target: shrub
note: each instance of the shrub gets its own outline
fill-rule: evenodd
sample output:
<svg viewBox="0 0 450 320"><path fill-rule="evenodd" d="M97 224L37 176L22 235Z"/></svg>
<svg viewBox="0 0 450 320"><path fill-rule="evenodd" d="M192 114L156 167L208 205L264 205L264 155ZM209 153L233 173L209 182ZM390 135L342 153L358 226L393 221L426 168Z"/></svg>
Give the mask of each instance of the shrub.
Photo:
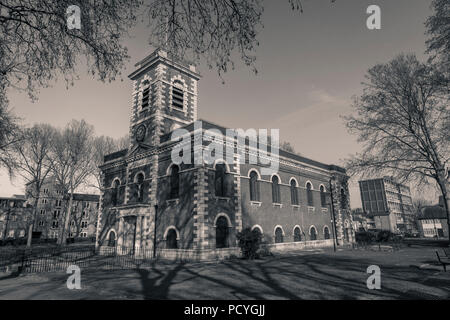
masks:
<svg viewBox="0 0 450 320"><path fill-rule="evenodd" d="M239 246L241 250L243 258L248 259L254 259L258 257L258 252L261 241L261 233L256 229L252 231L250 228L246 228L237 234L237 238L239 242Z"/></svg>

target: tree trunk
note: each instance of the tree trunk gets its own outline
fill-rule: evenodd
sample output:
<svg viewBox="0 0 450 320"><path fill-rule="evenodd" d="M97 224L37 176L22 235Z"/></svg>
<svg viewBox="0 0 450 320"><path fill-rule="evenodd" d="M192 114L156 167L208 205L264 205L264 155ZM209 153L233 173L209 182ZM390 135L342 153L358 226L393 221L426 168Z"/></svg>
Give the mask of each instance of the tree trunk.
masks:
<svg viewBox="0 0 450 320"><path fill-rule="evenodd" d="M66 234L69 226L71 213L72 206L73 200L73 191L71 190L70 192L69 203L67 211L65 218L64 225L62 229L61 235L60 239L59 244L62 245L66 243Z"/></svg>
<svg viewBox="0 0 450 320"><path fill-rule="evenodd" d="M31 222L28 229L27 244L27 248L31 247L32 241L32 234L37 214L37 208L39 201L40 190L36 190L37 194L37 195L34 202L33 211Z"/></svg>
<svg viewBox="0 0 450 320"><path fill-rule="evenodd" d="M103 193L101 187L100 189L99 206L97 214L97 223L96 234L95 249L97 250L99 246L99 242L100 224L100 220L102 209L102 201L103 201L102 197Z"/></svg>
<svg viewBox="0 0 450 320"><path fill-rule="evenodd" d="M446 211L447 221L449 236L449 243L450 241L450 197L449 193L450 189L450 184L449 182L444 175L439 175L437 181L442 193L444 207Z"/></svg>

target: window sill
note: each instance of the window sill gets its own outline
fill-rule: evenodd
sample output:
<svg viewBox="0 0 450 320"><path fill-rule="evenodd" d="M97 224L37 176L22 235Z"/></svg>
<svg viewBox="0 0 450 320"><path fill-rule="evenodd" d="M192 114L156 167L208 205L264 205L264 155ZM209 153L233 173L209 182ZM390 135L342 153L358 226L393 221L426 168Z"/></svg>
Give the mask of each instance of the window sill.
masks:
<svg viewBox="0 0 450 320"><path fill-rule="evenodd" d="M315 207L311 206L308 206L308 212L315 212Z"/></svg>
<svg viewBox="0 0 450 320"><path fill-rule="evenodd" d="M328 208L326 208L322 207L321 210L321 211L325 213L328 212Z"/></svg>
<svg viewBox="0 0 450 320"><path fill-rule="evenodd" d="M261 207L262 202L258 201L250 201L250 205L256 207Z"/></svg>
<svg viewBox="0 0 450 320"><path fill-rule="evenodd" d="M282 208L283 206L283 204L279 203L272 203L273 207L277 207Z"/></svg>
<svg viewBox="0 0 450 320"><path fill-rule="evenodd" d="M220 201L224 201L229 202L231 198L229 197L219 196L215 196L216 201L218 202Z"/></svg>
<svg viewBox="0 0 450 320"><path fill-rule="evenodd" d="M298 211L300 210L300 205L291 205L292 209Z"/></svg>

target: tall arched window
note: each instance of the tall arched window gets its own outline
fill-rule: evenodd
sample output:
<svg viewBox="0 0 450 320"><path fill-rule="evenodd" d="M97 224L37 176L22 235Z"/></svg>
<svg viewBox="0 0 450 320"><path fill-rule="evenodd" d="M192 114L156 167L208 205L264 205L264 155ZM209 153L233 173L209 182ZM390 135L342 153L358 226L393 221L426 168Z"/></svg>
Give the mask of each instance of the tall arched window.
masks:
<svg viewBox="0 0 450 320"><path fill-rule="evenodd" d="M113 184L112 197L112 205L116 206L117 205L119 204L119 196L120 184L119 180L115 180Z"/></svg>
<svg viewBox="0 0 450 320"><path fill-rule="evenodd" d="M229 196L227 191L228 187L228 176L227 172L226 165L222 163L220 163L215 165L215 195L219 197L224 197Z"/></svg>
<svg viewBox="0 0 450 320"><path fill-rule="evenodd" d="M250 174L250 200L253 201L259 201L259 191L258 178L258 174L254 171L253 170Z"/></svg>
<svg viewBox="0 0 450 320"><path fill-rule="evenodd" d="M108 246L111 247L115 247L116 241L116 235L114 231L112 231L109 233Z"/></svg>
<svg viewBox="0 0 450 320"><path fill-rule="evenodd" d="M176 79L173 83L172 90L172 106L174 107L182 110L184 107L184 86L182 82Z"/></svg>
<svg viewBox="0 0 450 320"><path fill-rule="evenodd" d="M320 186L320 191L321 205L322 207L326 207L326 195L324 186Z"/></svg>
<svg viewBox="0 0 450 320"><path fill-rule="evenodd" d="M283 243L284 241L283 232L281 228L279 227L277 227L275 231L275 243Z"/></svg>
<svg viewBox="0 0 450 320"><path fill-rule="evenodd" d="M314 226L310 228L310 240L317 240L317 231L315 227Z"/></svg>
<svg viewBox="0 0 450 320"><path fill-rule="evenodd" d="M330 239L330 232L327 226L325 226L324 229L324 239Z"/></svg>
<svg viewBox="0 0 450 320"><path fill-rule="evenodd" d="M280 182L278 177L274 175L272 178L272 199L273 203L281 203L280 190L280 186L279 184Z"/></svg>
<svg viewBox="0 0 450 320"><path fill-rule="evenodd" d="M307 196L308 206L314 206L313 196L312 187L311 183L308 182L306 186L307 190Z"/></svg>
<svg viewBox="0 0 450 320"><path fill-rule="evenodd" d="M179 196L179 168L177 165L173 165L171 169L170 180L170 199L177 199Z"/></svg>
<svg viewBox="0 0 450 320"><path fill-rule="evenodd" d="M222 216L217 219L216 226L216 248L225 248L229 247L228 241L229 233L229 228L227 220L225 217Z"/></svg>
<svg viewBox="0 0 450 320"><path fill-rule="evenodd" d="M144 175L141 173L140 173L136 176L137 194L137 201L139 202L143 202L144 194Z"/></svg>
<svg viewBox="0 0 450 320"><path fill-rule="evenodd" d="M178 247L177 235L176 230L172 229L170 229L167 234L166 239L166 245L167 249L177 249Z"/></svg>
<svg viewBox="0 0 450 320"><path fill-rule="evenodd" d="M149 104L150 94L150 88L148 82L148 80L145 85L147 85L147 87L143 90L142 95L142 109L144 109L148 108Z"/></svg>
<svg viewBox="0 0 450 320"><path fill-rule="evenodd" d="M294 232L294 242L298 242L301 241L301 231L299 227L295 227Z"/></svg>
<svg viewBox="0 0 450 320"><path fill-rule="evenodd" d="M296 182L294 179L292 179L290 184L291 196L291 204L293 205L297 205L299 204L298 197L297 183Z"/></svg>
<svg viewBox="0 0 450 320"><path fill-rule="evenodd" d="M344 189L342 187L341 189L341 209L345 210L346 208L347 210L347 196Z"/></svg>

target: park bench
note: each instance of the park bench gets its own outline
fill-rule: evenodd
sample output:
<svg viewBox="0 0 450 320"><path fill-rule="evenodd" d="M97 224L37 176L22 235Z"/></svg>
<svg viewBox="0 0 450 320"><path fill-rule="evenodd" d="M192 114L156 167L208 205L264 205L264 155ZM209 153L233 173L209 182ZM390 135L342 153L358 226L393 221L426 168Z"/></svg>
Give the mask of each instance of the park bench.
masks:
<svg viewBox="0 0 450 320"><path fill-rule="evenodd" d="M450 248L443 248L443 251L446 257L446 258L450 259Z"/></svg>
<svg viewBox="0 0 450 320"><path fill-rule="evenodd" d="M439 263L442 264L444 271L445 273L446 271L446 266L449 265L450 267L450 262L448 262L442 261L440 256L439 255L438 251L436 251L436 253Z"/></svg>

